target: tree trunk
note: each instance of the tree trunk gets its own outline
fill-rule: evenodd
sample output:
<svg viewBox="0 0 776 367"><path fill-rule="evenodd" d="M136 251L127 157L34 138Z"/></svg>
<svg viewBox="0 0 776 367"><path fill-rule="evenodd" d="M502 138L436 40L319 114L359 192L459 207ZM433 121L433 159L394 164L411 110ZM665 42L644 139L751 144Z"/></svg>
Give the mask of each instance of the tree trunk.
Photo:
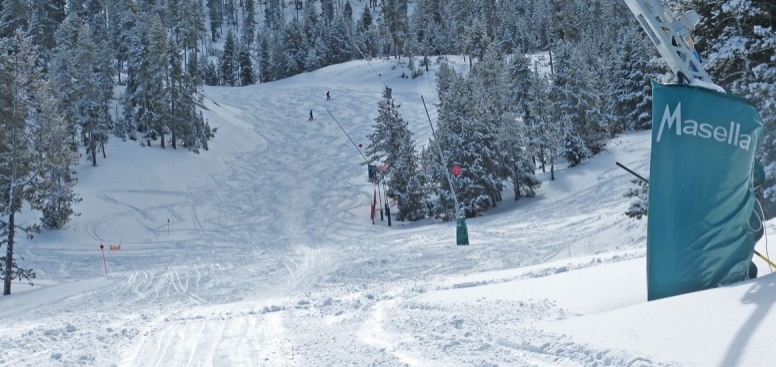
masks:
<svg viewBox="0 0 776 367"><path fill-rule="evenodd" d="M551 180L553 181L555 180L554 169L554 160L552 160L551 163Z"/></svg>
<svg viewBox="0 0 776 367"><path fill-rule="evenodd" d="M171 84L172 86L171 90L172 94L171 109L171 142L173 149L177 149L176 136L176 126L175 103L175 95L176 89L175 80L171 80Z"/></svg>
<svg viewBox="0 0 776 367"><path fill-rule="evenodd" d="M96 157L96 143L94 138L94 134L92 131L90 134L90 151L93 168L97 166Z"/></svg>
<svg viewBox="0 0 776 367"><path fill-rule="evenodd" d="M13 207L13 203L11 203L11 209L9 217L9 230L8 235L6 256L5 269L4 289L3 294L5 296L11 294L11 282L13 278L13 249L14 245L15 223L15 213Z"/></svg>
<svg viewBox="0 0 776 367"><path fill-rule="evenodd" d="M165 149L165 138L162 124L160 124L159 127L159 131L158 133L160 138L161 146L162 149Z"/></svg>

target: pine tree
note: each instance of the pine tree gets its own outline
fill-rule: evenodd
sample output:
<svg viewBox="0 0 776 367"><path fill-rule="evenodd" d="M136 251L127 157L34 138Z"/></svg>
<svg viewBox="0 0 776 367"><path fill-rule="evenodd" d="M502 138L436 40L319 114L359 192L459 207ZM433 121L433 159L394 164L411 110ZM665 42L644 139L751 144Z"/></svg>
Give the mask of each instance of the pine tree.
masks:
<svg viewBox="0 0 776 367"><path fill-rule="evenodd" d="M223 22L223 11L222 4L221 0L207 0L208 12L210 19L210 23L211 41L215 42L217 40L221 26Z"/></svg>
<svg viewBox="0 0 776 367"><path fill-rule="evenodd" d="M267 0L265 10L265 18L264 27L271 33L276 33L283 29L285 24L284 11L284 4L283 0Z"/></svg>
<svg viewBox="0 0 776 367"><path fill-rule="evenodd" d="M383 98L378 104L378 115L375 119L374 130L366 137L371 141L365 150L370 164L377 162L389 168L385 173L384 182L388 188L387 196L396 200L399 211L397 215L397 220L415 220L423 218L425 214L423 207L423 185L417 171L418 167L417 158L411 133L407 121L402 118L398 110L400 105L396 103L392 96L391 89L387 87L383 93Z"/></svg>
<svg viewBox="0 0 776 367"><path fill-rule="evenodd" d="M65 109L71 113L75 124L80 129L81 143L86 149L87 156L93 166L97 166L97 152L101 150L104 154L104 145L108 138L109 128L111 121L108 111L108 102L112 92L111 71L105 54L92 38L91 27L85 24L78 29L77 39L72 50L63 52L61 62L71 65L61 70L65 72L64 77L70 77L71 81L61 79L64 85L72 89L72 95L67 99ZM92 65L86 68L79 65Z"/></svg>
<svg viewBox="0 0 776 367"><path fill-rule="evenodd" d="M75 51L78 47L78 38L81 27L81 19L74 13L67 17L59 27L55 36L57 46L54 50L50 66L50 81L54 90L60 91L60 106L64 120L68 127L68 130L74 139L78 134L78 128L76 102L78 98L75 83L77 79L78 65L74 63L75 55ZM72 150L77 152L79 148L77 144L73 144Z"/></svg>
<svg viewBox="0 0 776 367"><path fill-rule="evenodd" d="M355 27L354 37L354 41L357 57L370 58L374 55L376 43L372 28L373 26L371 12L369 6L365 6L360 17L359 18Z"/></svg>
<svg viewBox="0 0 776 367"><path fill-rule="evenodd" d="M329 28L330 34L328 38L330 41L329 47L331 51L331 63L334 64L340 63L351 60L352 56L351 46L352 42L347 25L343 17L338 17Z"/></svg>
<svg viewBox="0 0 776 367"><path fill-rule="evenodd" d="M0 37L4 38L13 36L16 30L27 31L29 24L28 20L30 16L27 5L27 1L21 0L3 0L3 5L0 14Z"/></svg>
<svg viewBox="0 0 776 367"><path fill-rule="evenodd" d="M397 150L400 145L400 140L406 132L407 126L407 122L399 115L398 106L392 96L392 90L387 86L383 92L383 98L378 104L378 115L373 126L373 132L367 135L370 143L365 150L369 163L380 162L388 167L392 166L398 155Z"/></svg>
<svg viewBox="0 0 776 367"><path fill-rule="evenodd" d="M32 0L30 3L30 19L29 34L33 36L33 42L41 48L41 52L45 58L50 58L49 54L55 46L55 34L57 26L65 19L65 10L66 0Z"/></svg>
<svg viewBox="0 0 776 367"><path fill-rule="evenodd" d="M190 98L184 84L187 82L188 76L183 74L183 67L177 42L175 36L169 36L167 43L169 46L167 50L168 68L168 73L167 88L169 92L170 115L169 118L170 124L169 128L171 136L170 140L173 149L177 149L178 131L185 131L185 124L189 122L186 115L191 111L187 111L186 100ZM180 137L185 141L186 137Z"/></svg>
<svg viewBox="0 0 776 367"><path fill-rule="evenodd" d="M541 182L535 175L535 164L533 159L535 152L537 133L533 128L529 112L529 99L531 75L528 58L515 55L509 62L504 79L507 83L504 93L504 118L499 127L499 151L504 155L503 159L508 178L512 181L515 201L522 197L533 197Z"/></svg>
<svg viewBox="0 0 776 367"><path fill-rule="evenodd" d="M425 60L432 55L439 55L444 47L444 40L441 31L442 24L439 18L440 5L438 0L423 0L419 2L418 7L411 15L409 27L411 53L417 55L423 55ZM427 73L429 64L425 62L421 65L426 67Z"/></svg>
<svg viewBox="0 0 776 367"><path fill-rule="evenodd" d="M426 215L424 204L425 196L423 190L424 183L421 176L418 171L418 161L417 154L415 150L411 132L408 130L400 137L396 160L393 165L389 170L389 175L386 181L387 188L387 196L396 200L398 212L396 215L396 220L405 220L412 221L423 219Z"/></svg>
<svg viewBox="0 0 776 367"><path fill-rule="evenodd" d="M146 86L149 82L148 52L147 29L144 23L138 23L130 32L126 64L127 72L127 79L126 88L121 100L123 107L123 116L119 123L119 127L114 131L122 138L136 139L136 132L142 133L142 145L150 144L149 110L149 90Z"/></svg>
<svg viewBox="0 0 776 367"><path fill-rule="evenodd" d="M167 87L168 73L168 52L167 33L159 16L155 14L148 27L145 44L147 48L144 63L145 68L143 86L145 90L144 113L145 122L149 128L145 136L147 145L158 137L162 149L166 148L165 135L169 128L167 125L170 119L171 112L169 108L169 91Z"/></svg>
<svg viewBox="0 0 776 367"><path fill-rule="evenodd" d="M347 25L352 26L353 22L353 9L351 4L349 0L346 0L343 8L342 15L343 19Z"/></svg>
<svg viewBox="0 0 776 367"><path fill-rule="evenodd" d="M408 0L386 0L382 2L383 19L392 43L392 49L396 58L403 53L403 46L405 41L407 40L409 28L408 7Z"/></svg>
<svg viewBox="0 0 776 367"><path fill-rule="evenodd" d="M246 45L246 49L250 48L254 42L256 31L255 4L253 0L245 0L244 10L243 29L242 43Z"/></svg>
<svg viewBox="0 0 776 367"><path fill-rule="evenodd" d="M205 49L205 42L207 30L205 26L205 8L200 0L182 0L183 4L180 13L180 24L178 24L173 33L178 39L178 43L183 53L184 68L193 79L195 84L201 84L202 80L199 74L198 49L197 42L202 39L203 49Z"/></svg>
<svg viewBox="0 0 776 367"><path fill-rule="evenodd" d="M236 86L239 79L239 51L236 38L230 28L227 32L222 55L219 62L219 69L223 86Z"/></svg>
<svg viewBox="0 0 776 367"><path fill-rule="evenodd" d="M282 58L280 61L283 65L279 65L282 69L281 77L288 77L302 72L308 55L307 51L304 47L304 31L301 22L294 19L284 28L282 38Z"/></svg>
<svg viewBox="0 0 776 367"><path fill-rule="evenodd" d="M16 215L24 208L44 211L44 217L52 201L58 201L60 212L56 213L59 225L63 224L72 213L72 204L77 200L70 190L72 182L65 183L62 191L58 192L57 180L60 176L56 170L68 170L75 162L75 157L68 143L70 134L57 111L55 95L48 85L38 61L39 57L29 37L24 38L20 29L11 37L0 39L0 110L0 130L7 132L0 135L0 187L4 188L0 193L0 245L6 245L6 255L0 258L1 277L4 282L4 295L11 295L11 283L13 279L29 281L37 276L33 270L20 267L14 257L16 232L21 230L30 238L41 229L39 224L22 224L16 222Z"/></svg>
<svg viewBox="0 0 776 367"><path fill-rule="evenodd" d="M496 126L487 118L483 119L479 117L488 115L487 107L483 98L484 94L482 86L453 72L446 83L448 89L440 93L439 117L436 132L436 141L450 165L459 165L463 168L461 174L453 178L454 191L457 195L463 214L467 217L473 217L495 206L501 200L502 172L499 160L500 156L496 150L497 138ZM453 193L445 179L438 183L439 204L435 216L445 219L453 219L455 211Z"/></svg>
<svg viewBox="0 0 776 367"><path fill-rule="evenodd" d="M472 66L472 60L475 55L479 60L483 59L485 51L490 45L491 41L487 33L487 30L483 20L478 18L475 18L471 25L466 26L464 29L463 42L464 48L464 52L469 55L469 65Z"/></svg>
<svg viewBox="0 0 776 367"><path fill-rule="evenodd" d="M237 25L237 8L235 0L223 0L224 15L227 20L229 24Z"/></svg>
<svg viewBox="0 0 776 367"><path fill-rule="evenodd" d="M333 22L334 18L334 0L321 0L321 11L322 9L321 17L325 23L329 24Z"/></svg>
<svg viewBox="0 0 776 367"><path fill-rule="evenodd" d="M270 63L271 62L269 41L263 33L260 38L258 49L258 56L259 68L258 72L259 78L259 82L268 82L272 80L271 76Z"/></svg>
<svg viewBox="0 0 776 367"><path fill-rule="evenodd" d="M112 32L111 41L111 48L115 50L116 63L116 74L119 85L123 83L121 77L124 71L124 67L129 54L130 37L133 37L133 29L137 21L137 8L133 2L127 2L118 0L113 2L113 8L111 14L111 26Z"/></svg>
<svg viewBox="0 0 776 367"><path fill-rule="evenodd" d="M601 93L595 86L595 77L592 64L586 62L586 54L581 45L564 42L556 47L555 68L553 79L556 107L562 115L561 124L563 133L563 155L571 166L575 166L585 159L592 155L591 149L602 149L601 145L606 138L606 129L600 116Z"/></svg>
<svg viewBox="0 0 776 367"><path fill-rule="evenodd" d="M701 20L694 33L697 42L694 47L699 51L702 64L709 73L713 81L727 90L750 100L760 113L765 125L766 135L759 155L766 168L766 179L762 186L764 199L762 203L766 218L776 217L776 171L771 163L776 160L776 108L773 102L776 98L776 68L773 55L776 54L776 7L772 1L766 0L735 1L727 0L690 0L688 5L699 13Z"/></svg>
<svg viewBox="0 0 776 367"><path fill-rule="evenodd" d="M246 86L247 85L251 85L255 83L253 61L250 54L250 45L242 43L241 45L238 57L239 62L240 74L240 85Z"/></svg>
<svg viewBox="0 0 776 367"><path fill-rule="evenodd" d="M42 95L37 99L42 102L38 108L31 112L31 121L36 121L46 126L45 139L40 141L40 150L45 158L45 165L41 175L43 183L37 193L43 201L41 223L44 229L62 229L71 218L78 215L74 209L74 205L82 200L74 190L77 180L73 170L79 159L78 153L71 148L76 142L73 135L68 131L67 126L59 110L58 103L58 97L52 98L56 93L49 89L42 89L38 92L51 95Z"/></svg>
<svg viewBox="0 0 776 367"><path fill-rule="evenodd" d="M647 182L637 179L630 180L637 187L632 187L622 196L627 197L632 197L629 208L626 210L625 214L629 217L639 219L648 215L648 192L649 186Z"/></svg>
<svg viewBox="0 0 776 367"><path fill-rule="evenodd" d="M651 80L656 79L658 72L650 61L655 53L654 48L644 33L634 27L625 31L620 42L621 48L620 53L617 57L612 80L615 84L613 94L617 99L617 113L622 125L614 127L615 132L621 132L647 129L651 127Z"/></svg>
<svg viewBox="0 0 776 367"><path fill-rule="evenodd" d="M551 180L555 180L554 167L560 155L562 132L559 119L560 113L555 107L552 99L555 94L547 77L535 69L530 75L528 88L525 117L527 133L530 138L530 147L532 147L534 156L538 156L543 172L546 172L546 166L549 162L551 173Z"/></svg>
<svg viewBox="0 0 776 367"><path fill-rule="evenodd" d="M305 38L308 44L308 47L311 47L319 36L318 32L319 28L320 18L316 10L315 1L308 1L304 11L303 29L304 29Z"/></svg>

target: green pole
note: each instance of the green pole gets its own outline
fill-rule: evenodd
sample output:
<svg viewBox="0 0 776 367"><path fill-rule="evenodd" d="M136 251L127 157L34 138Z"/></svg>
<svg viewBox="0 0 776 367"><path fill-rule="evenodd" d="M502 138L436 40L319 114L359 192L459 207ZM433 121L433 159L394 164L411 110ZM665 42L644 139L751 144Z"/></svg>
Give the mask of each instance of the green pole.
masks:
<svg viewBox="0 0 776 367"><path fill-rule="evenodd" d="M468 232L464 216L457 219L456 231L457 245L469 245Z"/></svg>
<svg viewBox="0 0 776 367"><path fill-rule="evenodd" d="M438 149L440 157L446 173L454 201L457 220L456 229L457 245L469 245L468 232L465 221L465 217L461 211L460 207L450 174L448 167L437 138L436 137L433 125L422 94L421 97L428 120L434 137L435 143Z"/></svg>

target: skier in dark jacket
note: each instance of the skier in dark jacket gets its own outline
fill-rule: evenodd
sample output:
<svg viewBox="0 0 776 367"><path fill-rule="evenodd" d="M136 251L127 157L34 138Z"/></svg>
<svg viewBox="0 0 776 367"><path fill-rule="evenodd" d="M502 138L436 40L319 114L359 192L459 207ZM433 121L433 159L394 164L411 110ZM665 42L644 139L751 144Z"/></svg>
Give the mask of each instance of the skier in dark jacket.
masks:
<svg viewBox="0 0 776 367"><path fill-rule="evenodd" d="M309 121L312 121L314 119L313 116L313 110L310 110L309 117Z"/></svg>

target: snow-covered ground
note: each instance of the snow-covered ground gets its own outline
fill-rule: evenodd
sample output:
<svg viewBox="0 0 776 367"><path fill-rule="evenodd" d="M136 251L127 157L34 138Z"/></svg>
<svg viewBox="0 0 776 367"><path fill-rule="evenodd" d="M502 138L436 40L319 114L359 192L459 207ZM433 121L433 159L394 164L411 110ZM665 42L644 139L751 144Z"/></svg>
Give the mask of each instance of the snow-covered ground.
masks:
<svg viewBox="0 0 776 367"><path fill-rule="evenodd" d="M649 171L649 132L628 134L611 142L606 152L573 169L560 169L554 182L545 173L538 197L514 202L506 189L504 203L483 217L467 220L471 246L455 246L455 224L428 220L411 224L368 219L373 191L361 156L332 118L336 119L355 142L364 144L376 114L384 83L390 86L420 145L432 134L420 99L423 95L435 119L434 71L413 80L398 77L407 71L399 61L350 62L277 82L241 88L205 88L206 117L218 130L209 150L199 155L114 140L107 146L107 156L95 169L85 162L79 169L80 215L64 230L39 234L32 242L20 237L16 252L22 266L36 269L35 287L16 281L12 295L0 298L0 365L19 366L650 366L765 366L776 360L770 332L776 325L774 278L758 259L761 278L731 286L647 303L645 251L646 223L623 216L630 199L623 197L632 176L614 165L618 161L643 174ZM459 70L467 67L462 58L452 58ZM765 239L757 247L765 254ZM316 120L307 121L311 108Z"/></svg>

